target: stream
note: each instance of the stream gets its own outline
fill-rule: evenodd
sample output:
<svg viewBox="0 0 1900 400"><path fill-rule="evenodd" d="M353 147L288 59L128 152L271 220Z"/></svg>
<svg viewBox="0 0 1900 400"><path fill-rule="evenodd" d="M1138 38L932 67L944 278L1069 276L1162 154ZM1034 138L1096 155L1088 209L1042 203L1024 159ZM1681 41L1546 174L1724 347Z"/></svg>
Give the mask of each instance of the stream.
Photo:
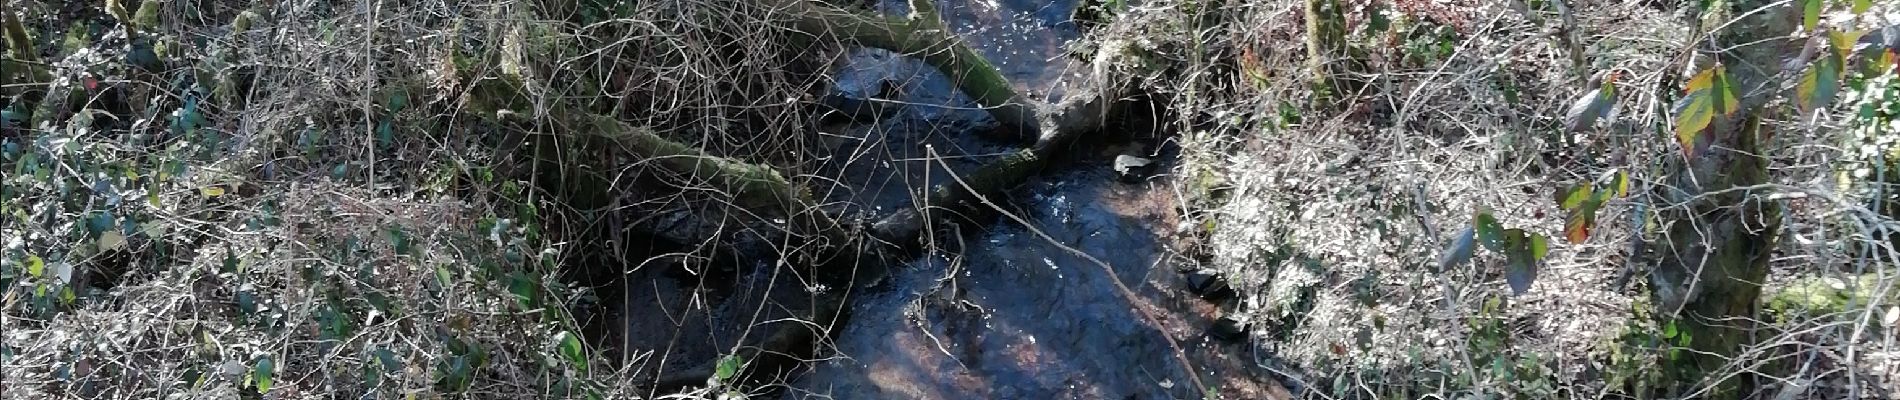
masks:
<svg viewBox="0 0 1900 400"><path fill-rule="evenodd" d="M1204 397L1181 362L1184 357L1202 383L1226 398L1283 398L1284 389L1256 363L1260 356L1243 344L1216 339L1209 332L1219 314L1215 305L1187 292L1181 270L1187 262L1169 253L1182 223L1175 191L1161 179L1125 183L1110 166L1119 154L1153 156L1164 168L1173 154L1147 151L1159 139L1125 129L1082 141L1068 158L1000 199L1010 216L963 224L956 233L931 236L924 257L897 267L881 282L848 289L850 317L817 359L772 380L784 398L887 399L1159 399ZM838 208L826 212L874 218L913 206L929 187L949 183L1020 146L986 140L980 133L994 121L931 67L880 49L854 49L833 74L835 98L880 104L871 120L820 128L830 152L822 155L818 175L837 178L813 183L814 194ZM807 286L793 270L767 264L726 266L658 257L631 272L621 306L628 349L653 352L634 361L634 367L661 376L728 354L736 344L781 329L802 329L796 316L811 308ZM1049 101L1060 96L1061 81L1080 65L1063 56L1064 44L1081 36L1069 15L1076 0L941 0L937 3L948 26L997 65L1018 89ZM888 14L906 13L904 0L883 0L878 7Z"/></svg>
<svg viewBox="0 0 1900 400"><path fill-rule="evenodd" d="M1090 152L995 201L1019 206L1008 211L1032 224L1028 226L1006 217L954 235L933 237L939 250L895 270L890 278L852 301L853 318L834 339L835 353L789 384L785 398L894 399L996 398L1001 399L1142 399L1199 398L1167 339L1176 340L1205 383L1231 398L1269 398L1267 386L1242 346L1211 339L1206 332L1216 316L1214 306L1185 292L1178 265L1166 250L1180 218L1173 191L1160 183L1121 183L1108 164L1116 155L1140 146L1098 144L1077 149ZM829 200L858 205L866 214L881 215L912 204L916 189L955 181L943 165L962 174L1015 148L983 141L971 132L987 123L989 117L928 66L878 49L856 50L837 74L839 89L858 98L871 97L885 81L903 87L893 100L904 106L869 125L842 135L829 165L841 179L826 194ZM1080 35L1069 18L1075 0L937 1L948 26L1001 68L1018 89L1046 99L1055 96L1064 73L1079 65L1062 56L1062 46ZM886 0L880 6L886 13L903 14L906 2ZM1117 279L1136 293L1132 303L1116 286ZM1137 307L1160 319L1152 324ZM1102 263L1073 254L1080 250Z"/></svg>

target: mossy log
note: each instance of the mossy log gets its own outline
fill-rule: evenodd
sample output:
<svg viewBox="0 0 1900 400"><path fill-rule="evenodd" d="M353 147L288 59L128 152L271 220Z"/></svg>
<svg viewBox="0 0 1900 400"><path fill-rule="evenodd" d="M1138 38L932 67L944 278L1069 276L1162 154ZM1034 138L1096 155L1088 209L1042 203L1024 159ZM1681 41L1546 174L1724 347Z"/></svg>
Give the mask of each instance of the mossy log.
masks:
<svg viewBox="0 0 1900 400"><path fill-rule="evenodd" d="M1761 126L1767 103L1780 91L1751 89L1772 87L1781 74L1781 55L1798 53L1802 42L1786 39L1800 18L1788 13L1796 8L1782 7L1757 13L1759 8L1771 6L1767 0L1753 0L1721 3L1728 15L1742 16L1710 43L1749 43L1718 54L1741 99L1739 111L1727 118L1719 118L1701 135L1706 142L1687 159L1678 158L1669 165L1670 191L1664 197L1684 207L1671 207L1672 212L1658 215L1667 235L1659 245L1661 261L1651 278L1663 318L1676 318L1678 327L1692 339L1682 358L1667 362L1668 371L1688 386L1709 379L1715 386L1704 397L1731 398L1751 394L1753 387L1746 361L1732 359L1753 344L1761 291L1771 254L1781 230L1781 205L1758 192L1737 189L1768 183L1769 173Z"/></svg>
<svg viewBox="0 0 1900 400"><path fill-rule="evenodd" d="M883 16L860 10L839 8L808 0L774 0L780 8L793 17L791 28L808 35L892 51L911 57L915 57L934 67L955 83L960 91L986 109L1000 124L1013 130L1024 139L1038 138L1041 127L1038 118L1036 104L1016 91L998 69L944 26L933 3L928 0L909 0L913 13L908 17Z"/></svg>

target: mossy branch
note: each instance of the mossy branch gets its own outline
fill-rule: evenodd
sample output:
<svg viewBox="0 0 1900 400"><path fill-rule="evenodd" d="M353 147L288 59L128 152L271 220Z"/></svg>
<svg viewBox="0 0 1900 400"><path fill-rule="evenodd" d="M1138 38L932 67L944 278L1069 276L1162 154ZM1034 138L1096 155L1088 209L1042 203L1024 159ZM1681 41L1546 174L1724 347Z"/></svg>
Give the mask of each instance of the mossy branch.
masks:
<svg viewBox="0 0 1900 400"><path fill-rule="evenodd" d="M6 49L11 54L11 58L6 63L6 71L26 71L30 83L44 83L52 81L51 71L39 59L33 43L24 25L13 10L0 11L0 29L4 29Z"/></svg>

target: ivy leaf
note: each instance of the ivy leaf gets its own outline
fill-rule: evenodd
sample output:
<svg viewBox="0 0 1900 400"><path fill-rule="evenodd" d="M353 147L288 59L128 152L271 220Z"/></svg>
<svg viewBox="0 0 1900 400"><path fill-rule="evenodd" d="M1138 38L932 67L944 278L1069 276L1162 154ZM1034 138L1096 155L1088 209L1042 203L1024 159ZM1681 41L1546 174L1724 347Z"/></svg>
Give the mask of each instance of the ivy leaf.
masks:
<svg viewBox="0 0 1900 400"><path fill-rule="evenodd" d="M579 370L586 371L588 363L586 361L583 346L577 336L567 331L562 331L556 335L556 340L558 347L560 353Z"/></svg>
<svg viewBox="0 0 1900 400"><path fill-rule="evenodd" d="M1803 26L1804 30L1810 32L1814 31L1819 21L1819 17L1821 13L1822 5L1822 0L1801 0L1803 11Z"/></svg>
<svg viewBox="0 0 1900 400"><path fill-rule="evenodd" d="M735 354L724 356L717 364L714 376L714 379L720 382L726 382L736 376L743 363L743 359Z"/></svg>
<svg viewBox="0 0 1900 400"><path fill-rule="evenodd" d="M1811 111L1820 108L1826 108L1833 100L1838 90L1840 81L1839 57L1827 56L1815 61L1811 67L1805 72L1798 83L1796 90L1798 104L1804 111Z"/></svg>
<svg viewBox="0 0 1900 400"><path fill-rule="evenodd" d="M1444 251L1438 261L1438 267L1440 271L1448 270L1451 266L1462 265L1473 257L1476 245L1476 235L1473 227L1467 227L1456 234L1453 241Z"/></svg>
<svg viewBox="0 0 1900 400"><path fill-rule="evenodd" d="M1493 215L1488 207L1483 207L1474 215L1472 225L1478 239L1489 249L1496 251L1503 251L1505 243L1504 231L1501 225Z"/></svg>

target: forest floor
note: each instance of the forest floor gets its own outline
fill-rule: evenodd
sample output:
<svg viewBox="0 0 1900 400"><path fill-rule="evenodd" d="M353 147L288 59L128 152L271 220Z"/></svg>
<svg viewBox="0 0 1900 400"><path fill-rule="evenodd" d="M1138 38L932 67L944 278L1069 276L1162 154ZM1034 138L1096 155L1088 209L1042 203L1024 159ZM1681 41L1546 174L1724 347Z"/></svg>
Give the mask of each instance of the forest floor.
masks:
<svg viewBox="0 0 1900 400"><path fill-rule="evenodd" d="M814 88L838 86L823 73L848 56L834 48L788 55L801 38L743 18L752 2L577 2L558 13L511 2L371 4L313 2L0 0L25 29L8 46L34 48L34 60L10 52L0 74L0 275L0 398L648 398L664 395L648 385L670 349L625 349L613 303L639 297L600 288L674 267L698 276L742 252L779 255L781 235L752 233L783 222L722 208L721 188L661 191L645 160L608 145L546 154L582 137L538 114L565 107L601 111L719 156L772 167L822 197L852 182L826 174L826 147L855 138L811 128ZM1185 311L1160 320L1164 336L1224 318L1243 328L1233 347L1189 354L1234 380L1271 379L1307 398L1602 398L1694 397L1712 381L1673 386L1660 360L1680 356L1679 336L1652 299L1645 242L1657 239L1649 211L1666 190L1655 175L1677 152L1667 113L1692 43L1691 11L1666 2L1589 0L1560 5L1543 1L1340 1L1343 35L1359 70L1332 77L1357 87L1312 84L1303 1L1158 1L1114 3L1105 23L1054 43L1021 44L999 34L977 39L1001 46L1140 53L1139 64L1106 66L1167 106L1164 168L1139 186L1114 186L1098 167L1127 144L1103 145L1077 157L1084 166L1024 185L1021 212L1090 251L1153 250L1108 258L1216 270L1238 295L1218 308L1174 294L1183 279L1123 268L1143 299ZM1760 374L1754 398L1891 398L1900 392L1893 263L1855 252L1866 240L1840 219L1844 206L1783 197L1790 210L1763 301L1765 328L1734 374ZM1847 116L1900 114L1900 79L1872 75L1819 118L1776 118L1772 175L1779 184L1850 197L1900 142ZM967 283L1017 285L1016 264L1049 263L1062 244L1013 226L968 235L991 243L948 247L992 258L963 265L924 256L905 288L956 285L955 272L1000 271ZM1528 286L1514 290L1504 256L1481 250L1468 264L1441 261L1480 210L1509 226L1553 240ZM987 308L972 296L901 293L865 302L894 332L920 320L985 326ZM1628 172L1631 196L1608 201L1585 240L1565 241L1566 215L1552 192ZM1566 108L1610 71L1621 71L1620 118L1580 133L1561 130ZM684 396L729 396L744 365L710 344L693 356L717 363L714 380ZM1017 381L962 377L990 396L1046 392L991 392L1009 384L1063 386L1093 370L1078 368ZM1900 5L1881 1L1865 20L1829 14L1830 24L1883 27L1900 23ZM949 359L1005 363L1046 353L971 341L982 353ZM941 346L943 325L864 339ZM945 162L925 154L903 154L894 164L924 163L920 181L941 184L927 163L970 163L986 154ZM1136 318L1098 298L1060 310ZM485 99L480 82L516 84L525 98ZM682 285L655 296L704 303L710 288ZM1278 396L1248 380L1209 397ZM51 92L80 106L37 112L28 100ZM1131 348L1154 353L1161 342L1089 336L1078 343L1132 341ZM896 187L858 188L903 197L923 190L902 179ZM981 293L1049 301L1026 287ZM666 230L680 214L720 223ZM1114 379L1147 379L1148 364L1130 364ZM577 265L622 267L605 278L575 272ZM865 371L814 365L823 380ZM889 211L863 200L837 214ZM1032 314L994 320L1057 325ZM1145 353L1111 361L1174 362ZM906 127L924 135L975 128ZM601 187L566 185L578 176L597 177ZM1036 280L1083 271L1023 272ZM1063 325L1061 332L1090 335L1091 325ZM601 205L569 201L603 191ZM751 333L763 312L734 330Z"/></svg>

